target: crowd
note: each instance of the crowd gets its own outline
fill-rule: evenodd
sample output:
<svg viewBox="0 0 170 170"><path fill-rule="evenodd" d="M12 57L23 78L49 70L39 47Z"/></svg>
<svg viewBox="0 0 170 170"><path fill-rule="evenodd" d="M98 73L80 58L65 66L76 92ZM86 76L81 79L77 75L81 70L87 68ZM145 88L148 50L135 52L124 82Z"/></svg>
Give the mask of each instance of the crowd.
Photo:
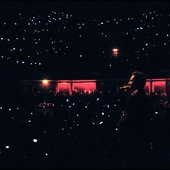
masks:
<svg viewBox="0 0 170 170"><path fill-rule="evenodd" d="M1 19L0 24L2 28L0 31L0 43L2 47L0 54L0 62L2 69L7 67L20 69L27 68L27 71L32 70L41 70L47 68L54 71L56 70L60 71L66 68L71 71L76 70L88 69L90 72L99 71L106 72L115 68L116 66L124 68L129 68L154 69L156 72L158 67L164 67L168 68L169 50L168 46L170 42L169 27L170 26L169 19L170 15L168 11L153 10L147 11L136 15L118 16L111 15L96 16L94 15L90 16L81 12L77 15L72 12L65 10L58 9L54 10L42 10L38 4L37 10L25 10L21 9L10 11L7 7L4 13L1 11L0 15ZM118 48L119 53L115 64L113 50L114 48ZM14 31L14 35L10 33ZM160 56L164 56L161 59Z"/></svg>
<svg viewBox="0 0 170 170"><path fill-rule="evenodd" d="M44 98L43 94L30 94L22 95L13 101L4 103L0 105L0 157L0 168L11 168L79 168L120 168L124 166L124 160L122 159L121 144L120 138L122 134L117 124L123 112L127 97L125 93L121 92L115 93L111 91L96 91L90 94L76 93L64 95L60 93ZM153 137L151 141L150 148L151 153L153 155L153 162L150 158L151 166L157 166L165 167L169 166L167 160L170 149L169 142L170 141L169 134L169 112L170 112L169 108L155 103L154 107L154 111L151 122L154 127ZM152 95L153 100L156 95Z"/></svg>

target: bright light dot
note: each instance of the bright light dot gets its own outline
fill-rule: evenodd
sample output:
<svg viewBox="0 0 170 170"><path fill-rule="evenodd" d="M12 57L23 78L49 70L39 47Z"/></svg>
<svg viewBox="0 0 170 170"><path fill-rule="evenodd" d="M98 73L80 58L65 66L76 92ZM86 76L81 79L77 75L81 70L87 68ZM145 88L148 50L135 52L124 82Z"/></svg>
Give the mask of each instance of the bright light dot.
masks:
<svg viewBox="0 0 170 170"><path fill-rule="evenodd" d="M111 106L107 105L107 109L108 108Z"/></svg>
<svg viewBox="0 0 170 170"><path fill-rule="evenodd" d="M6 149L9 149L9 146L5 146Z"/></svg>
<svg viewBox="0 0 170 170"><path fill-rule="evenodd" d="M102 112L102 115L104 115L104 112Z"/></svg>
<svg viewBox="0 0 170 170"><path fill-rule="evenodd" d="M87 108L87 106L84 107Z"/></svg>
<svg viewBox="0 0 170 170"><path fill-rule="evenodd" d="M49 80L45 79L43 80L42 81L43 85L48 85L49 84Z"/></svg>
<svg viewBox="0 0 170 170"><path fill-rule="evenodd" d="M118 128L116 128L116 131L118 131Z"/></svg>
<svg viewBox="0 0 170 170"><path fill-rule="evenodd" d="M155 112L155 114L158 114L158 112Z"/></svg>
<svg viewBox="0 0 170 170"><path fill-rule="evenodd" d="M103 121L102 121L98 124L103 124Z"/></svg>
<svg viewBox="0 0 170 170"><path fill-rule="evenodd" d="M114 52L118 52L120 50L117 48L113 48L112 52L113 51Z"/></svg>
<svg viewBox="0 0 170 170"><path fill-rule="evenodd" d="M99 98L97 98L96 101L99 101Z"/></svg>
<svg viewBox="0 0 170 170"><path fill-rule="evenodd" d="M9 108L9 111L11 111L11 108Z"/></svg>
<svg viewBox="0 0 170 170"><path fill-rule="evenodd" d="M69 102L69 99L66 99L66 102Z"/></svg>
<svg viewBox="0 0 170 170"><path fill-rule="evenodd" d="M45 156L48 156L48 153L45 153Z"/></svg>
<svg viewBox="0 0 170 170"><path fill-rule="evenodd" d="M2 41L4 38L1 38Z"/></svg>
<svg viewBox="0 0 170 170"><path fill-rule="evenodd" d="M80 56L82 59L82 54Z"/></svg>
<svg viewBox="0 0 170 170"><path fill-rule="evenodd" d="M33 139L33 142L36 143L39 141L37 139Z"/></svg>
<svg viewBox="0 0 170 170"><path fill-rule="evenodd" d="M31 123L31 120L28 120L29 123Z"/></svg>
<svg viewBox="0 0 170 170"><path fill-rule="evenodd" d="M114 104L114 108L115 107L118 105Z"/></svg>

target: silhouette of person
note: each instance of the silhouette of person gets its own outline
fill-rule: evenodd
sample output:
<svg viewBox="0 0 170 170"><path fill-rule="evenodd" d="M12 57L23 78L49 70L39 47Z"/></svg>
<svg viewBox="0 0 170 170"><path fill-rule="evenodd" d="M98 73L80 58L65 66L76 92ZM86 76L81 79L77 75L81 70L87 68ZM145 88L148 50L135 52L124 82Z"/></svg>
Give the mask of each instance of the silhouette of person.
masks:
<svg viewBox="0 0 170 170"><path fill-rule="evenodd" d="M129 94L129 98L126 106L126 110L122 120L121 121L121 127L120 125L121 133L121 139L124 150L125 159L127 160L128 164L127 166L130 168L135 168L144 167L145 164L146 166L146 159L151 149L151 140L152 128L151 119L153 111L153 106L152 102L150 98L146 93L144 88L146 83L146 79L145 75L141 72L136 71L132 73L126 89L126 90Z"/></svg>

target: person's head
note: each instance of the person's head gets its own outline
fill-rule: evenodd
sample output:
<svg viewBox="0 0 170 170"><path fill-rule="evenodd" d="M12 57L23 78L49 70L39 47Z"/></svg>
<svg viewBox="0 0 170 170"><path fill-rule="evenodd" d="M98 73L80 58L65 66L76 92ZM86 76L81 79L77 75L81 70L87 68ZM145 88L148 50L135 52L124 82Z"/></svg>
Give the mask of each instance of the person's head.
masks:
<svg viewBox="0 0 170 170"><path fill-rule="evenodd" d="M144 88L146 83L146 77L143 73L138 71L135 71L131 73L131 76L129 81L128 84L130 87L130 89L135 90Z"/></svg>

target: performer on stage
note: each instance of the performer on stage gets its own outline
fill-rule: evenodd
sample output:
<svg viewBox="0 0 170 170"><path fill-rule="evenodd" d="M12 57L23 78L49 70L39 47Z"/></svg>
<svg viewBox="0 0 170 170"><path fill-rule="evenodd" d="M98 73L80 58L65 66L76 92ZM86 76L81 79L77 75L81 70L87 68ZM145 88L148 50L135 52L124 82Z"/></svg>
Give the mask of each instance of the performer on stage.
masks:
<svg viewBox="0 0 170 170"><path fill-rule="evenodd" d="M125 112L119 122L120 126L121 139L124 150L125 159L127 160L129 168L140 168L145 165L145 159L151 150L152 127L151 119L153 111L153 106L152 102L150 98L146 93L144 87L145 87L146 79L145 75L141 72L136 71L131 74L131 75L130 79L128 83L124 88L130 95L127 103Z"/></svg>

